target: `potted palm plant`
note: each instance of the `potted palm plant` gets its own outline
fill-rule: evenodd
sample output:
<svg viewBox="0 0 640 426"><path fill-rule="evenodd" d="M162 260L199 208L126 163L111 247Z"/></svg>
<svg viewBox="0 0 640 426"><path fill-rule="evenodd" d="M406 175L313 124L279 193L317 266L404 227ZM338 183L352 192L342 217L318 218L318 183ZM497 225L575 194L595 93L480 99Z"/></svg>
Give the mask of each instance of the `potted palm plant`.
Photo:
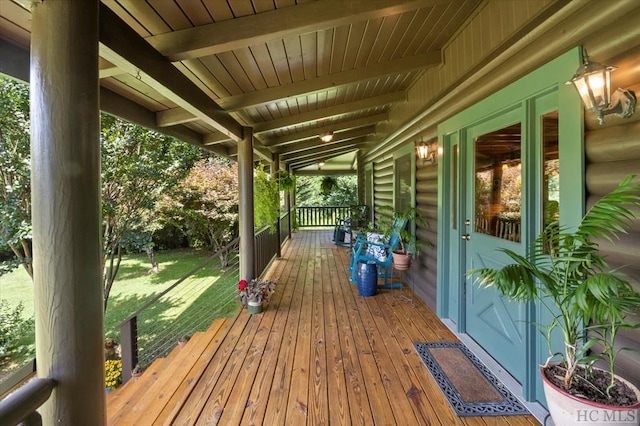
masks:
<svg viewBox="0 0 640 426"><path fill-rule="evenodd" d="M620 424L637 424L640 414L640 393L637 387L614 374L614 361L619 350L613 346L618 330L625 327L638 327L640 324L629 324L629 316L640 311L640 294L618 270L610 268L605 258L600 253L596 240L601 237L612 241L634 217L630 206L640 206L640 184L633 182L634 176L628 176L618 187L598 201L584 216L575 231L561 227L555 222L546 227L535 240L525 257L507 249L501 249L513 262L499 269L483 268L468 271L472 275L477 274L477 282L482 287L493 286L511 300L528 302L537 301L552 315L550 324L535 324L545 336L551 349L551 335L557 330L562 334L564 346L562 353L552 353L540 370L549 410L556 426L579 424L609 425ZM599 369L593 365L598 361L604 362L606 369ZM601 348L600 354L589 353L597 346Z"/></svg>

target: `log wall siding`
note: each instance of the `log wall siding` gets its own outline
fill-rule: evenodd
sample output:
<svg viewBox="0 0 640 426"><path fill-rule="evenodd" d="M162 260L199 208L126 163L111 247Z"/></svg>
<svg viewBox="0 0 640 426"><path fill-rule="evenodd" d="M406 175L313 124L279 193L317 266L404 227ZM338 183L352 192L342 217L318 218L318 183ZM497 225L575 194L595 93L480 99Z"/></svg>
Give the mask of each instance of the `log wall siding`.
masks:
<svg viewBox="0 0 640 426"><path fill-rule="evenodd" d="M585 117L586 191L588 208L602 196L612 190L628 174L640 175L640 112L636 112L629 120L607 116L603 125L598 125L593 114L587 113ZM621 236L620 240L614 242L600 241L601 252L605 254L611 266L622 268L634 287L640 290L640 211L635 209L637 216L631 225L629 233ZM640 386L640 330L622 330L618 336L617 346L634 348L634 351L621 351L616 360L616 372ZM636 94L640 94L640 75L638 71L640 63L640 48L636 48L618 60L609 64L619 67L612 75L612 86L636 89ZM639 315L635 320L640 321ZM632 74L629 70L636 70Z"/></svg>
<svg viewBox="0 0 640 426"><path fill-rule="evenodd" d="M364 154L362 150L358 150L357 153L357 196L358 204L365 204L365 171L364 164L365 166L364 158Z"/></svg>
<svg viewBox="0 0 640 426"><path fill-rule="evenodd" d="M373 177L374 185L374 208L376 212L383 206L393 206L393 158L392 154L388 154L374 163ZM378 212L375 216L376 222L378 219Z"/></svg>
<svg viewBox="0 0 640 426"><path fill-rule="evenodd" d="M415 291L432 309L436 310L437 278L437 259L438 193L438 164L425 164L420 160L416 160L416 206L426 223L425 227L417 227L416 234L418 240L426 244L417 259L417 265L413 265L413 272L412 277ZM428 145L436 144L437 140L426 141Z"/></svg>

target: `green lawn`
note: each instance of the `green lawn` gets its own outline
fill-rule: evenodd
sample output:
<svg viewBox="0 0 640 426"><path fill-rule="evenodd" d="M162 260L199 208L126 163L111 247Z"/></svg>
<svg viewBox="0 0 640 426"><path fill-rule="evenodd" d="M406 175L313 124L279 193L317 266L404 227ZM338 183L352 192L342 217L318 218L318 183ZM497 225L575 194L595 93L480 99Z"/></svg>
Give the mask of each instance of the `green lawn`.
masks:
<svg viewBox="0 0 640 426"><path fill-rule="evenodd" d="M210 252L191 250L172 250L157 253L160 271L154 274L149 274L150 265L145 254L124 256L119 272L111 292L104 322L105 328L105 337L112 337L119 341L118 324L155 295L163 291L210 256ZM216 316L220 317L233 315L239 307L239 303L234 297L237 287L237 266L224 273L217 259L179 286L182 290L160 300L158 306L139 318L138 322L142 340L148 341L154 339L155 334L171 325L191 320L204 310L210 311L216 308ZM33 317L33 290L31 280L23 269L19 269L0 277L0 299L6 299L12 307L23 301L25 317ZM0 378L35 355L34 333L22 338L20 350L7 358L0 360Z"/></svg>

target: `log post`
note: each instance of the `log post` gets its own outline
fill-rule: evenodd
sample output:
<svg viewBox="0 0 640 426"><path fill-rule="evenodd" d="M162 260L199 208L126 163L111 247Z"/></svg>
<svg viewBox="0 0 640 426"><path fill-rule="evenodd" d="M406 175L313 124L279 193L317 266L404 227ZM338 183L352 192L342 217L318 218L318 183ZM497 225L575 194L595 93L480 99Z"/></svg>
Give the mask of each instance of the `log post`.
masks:
<svg viewBox="0 0 640 426"><path fill-rule="evenodd" d="M240 244L240 278L249 281L254 278L254 214L253 167L253 137L251 128L244 127L244 139L238 142L238 163L239 185L239 222Z"/></svg>
<svg viewBox="0 0 640 426"><path fill-rule="evenodd" d="M58 383L48 401L41 407L44 425L102 425L106 423L105 411L103 297L101 274L100 212L100 175L98 43L98 0L34 2L32 7L30 84L31 106L31 171L37 374L40 378L52 378Z"/></svg>

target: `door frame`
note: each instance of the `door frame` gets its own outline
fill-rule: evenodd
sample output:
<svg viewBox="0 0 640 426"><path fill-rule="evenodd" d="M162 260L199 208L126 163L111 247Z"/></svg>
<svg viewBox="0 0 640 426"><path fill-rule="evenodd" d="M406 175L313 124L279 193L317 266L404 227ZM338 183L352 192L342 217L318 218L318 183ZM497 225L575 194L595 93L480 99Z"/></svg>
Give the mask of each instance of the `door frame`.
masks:
<svg viewBox="0 0 640 426"><path fill-rule="evenodd" d="M574 90L564 84L574 73L581 61L581 48L576 47L438 125L438 142L444 153L438 168L438 226L437 313L440 318L452 320L458 333L466 333L465 298L465 283L464 274L453 275L451 265L459 265L458 271L463 270L466 263L463 250L459 242L459 230L464 229L464 216L461 209L466 198L464 187L454 175L454 170L452 146L466 140L466 129L520 105L527 114L532 114L532 103L538 95L557 91L557 109L559 113L560 202L561 207L560 222L562 226L575 227L584 213L584 186L583 108ZM527 331L526 374L522 384L524 398L544 402L537 366L546 358L546 345L539 333ZM527 321L544 321L541 306L531 305L526 308ZM526 232L528 240L540 231L541 224L533 224ZM471 166L462 155L457 155L458 167L468 171ZM537 167L537 159L529 158L524 166ZM528 189L539 191L538 184L530 183ZM528 129L523 129L523 138L529 138ZM453 191L453 185L458 185L459 191ZM535 152L539 152L542 148L536 145ZM455 299L455 306L448 302Z"/></svg>

